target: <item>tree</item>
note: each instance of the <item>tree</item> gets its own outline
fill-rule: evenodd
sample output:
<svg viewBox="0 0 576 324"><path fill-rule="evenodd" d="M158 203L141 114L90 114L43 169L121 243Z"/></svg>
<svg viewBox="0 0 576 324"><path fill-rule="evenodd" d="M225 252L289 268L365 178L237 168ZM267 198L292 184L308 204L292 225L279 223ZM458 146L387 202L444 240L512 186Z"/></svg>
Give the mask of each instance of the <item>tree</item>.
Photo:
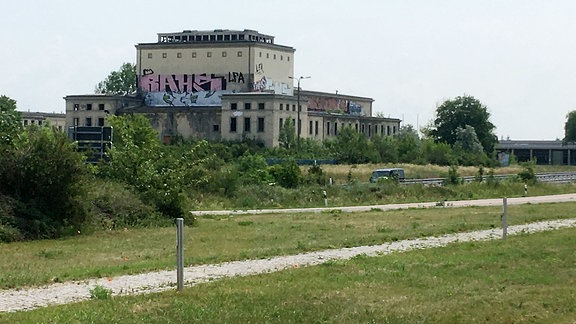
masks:
<svg viewBox="0 0 576 324"><path fill-rule="evenodd" d="M339 162L344 163L356 164L361 163L373 162L379 159L378 153L373 147L372 143L368 141L365 135L354 130L353 128L346 126L338 133L335 139L330 140L329 144L332 154L336 157Z"/></svg>
<svg viewBox="0 0 576 324"><path fill-rule="evenodd" d="M421 154L420 153L420 147L421 143L417 132L412 125L408 124L409 125L402 126L399 131L395 136L398 143L397 148L398 146L399 161L404 162L417 163Z"/></svg>
<svg viewBox="0 0 576 324"><path fill-rule="evenodd" d="M111 72L105 80L98 83L95 89L95 93L100 94L123 95L128 95L136 93L137 87L137 77L136 68L134 64L128 63L124 63L118 71Z"/></svg>
<svg viewBox="0 0 576 324"><path fill-rule="evenodd" d="M287 118L281 128L279 132L279 142L281 146L288 150L290 149L295 145L296 141L295 130L295 126L291 119Z"/></svg>
<svg viewBox="0 0 576 324"><path fill-rule="evenodd" d="M12 144L15 139L20 133L22 130L22 120L21 113L16 110L16 101L6 96L2 95L0 98L0 145Z"/></svg>
<svg viewBox="0 0 576 324"><path fill-rule="evenodd" d="M485 153L489 155L494 151L494 146L498 139L493 132L495 127L490 121L490 115L486 106L472 96L460 96L452 100L447 100L438 107L436 111L436 117L432 125L424 132L437 142L444 142L453 145L458 141L457 132L458 127L465 128L468 126L472 127L476 133Z"/></svg>
<svg viewBox="0 0 576 324"><path fill-rule="evenodd" d="M564 129L565 129L565 133L564 142L575 142L576 140L576 110L569 113L568 113L566 117L567 119Z"/></svg>
<svg viewBox="0 0 576 324"><path fill-rule="evenodd" d="M72 233L80 229L85 219L87 212L85 204L88 172L83 155L76 150L75 143L71 143L65 133L46 127L31 125L14 142L11 147L3 151L0 161L0 195L5 195L12 198L17 202L14 209L13 218L10 222L19 232L23 238L31 239L44 238L53 238ZM2 222L0 218L0 227Z"/></svg>
<svg viewBox="0 0 576 324"><path fill-rule="evenodd" d="M459 127L456 130L456 135L457 139L454 145L454 150L459 158L460 163L464 165L481 165L487 163L487 156L484 151L482 146L473 127L472 127L467 124L465 128Z"/></svg>

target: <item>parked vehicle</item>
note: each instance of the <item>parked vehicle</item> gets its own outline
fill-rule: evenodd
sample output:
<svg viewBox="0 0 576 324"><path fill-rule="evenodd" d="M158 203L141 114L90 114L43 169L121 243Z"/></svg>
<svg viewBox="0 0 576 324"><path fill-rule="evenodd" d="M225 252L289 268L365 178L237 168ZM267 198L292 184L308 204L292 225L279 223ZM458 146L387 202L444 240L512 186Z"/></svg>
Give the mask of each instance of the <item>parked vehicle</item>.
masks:
<svg viewBox="0 0 576 324"><path fill-rule="evenodd" d="M404 169L400 168L388 168L384 169L377 169L372 172L372 174L370 178L370 182L374 183L381 179L391 179L402 182L405 180L405 176Z"/></svg>

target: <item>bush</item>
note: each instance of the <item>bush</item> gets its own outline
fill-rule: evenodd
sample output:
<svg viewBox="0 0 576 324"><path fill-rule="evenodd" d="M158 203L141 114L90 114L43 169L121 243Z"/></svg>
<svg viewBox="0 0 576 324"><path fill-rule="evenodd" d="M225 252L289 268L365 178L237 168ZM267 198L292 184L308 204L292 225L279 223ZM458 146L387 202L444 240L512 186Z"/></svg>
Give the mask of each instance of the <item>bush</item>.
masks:
<svg viewBox="0 0 576 324"><path fill-rule="evenodd" d="M86 183L88 172L82 154L75 151L75 147L68 139L65 133L53 130L47 127L35 127L31 126L15 141L13 147L5 148L0 161L0 194L13 198L15 202L13 206L13 221L11 226L15 226L25 239L54 238L74 233L83 223L87 214L85 201Z"/></svg>
<svg viewBox="0 0 576 324"><path fill-rule="evenodd" d="M117 229L127 227L132 227L167 224L165 219L155 210L153 206L146 204L139 199L138 195L131 192L121 184L110 181L95 180L93 188L89 193L89 200L91 203L91 208L87 225L96 229Z"/></svg>
<svg viewBox="0 0 576 324"><path fill-rule="evenodd" d="M532 162L525 162L521 163L522 168L523 168L518 174L519 178L524 182L530 184L535 184L537 180L536 175L534 171L535 161L530 161Z"/></svg>
<svg viewBox="0 0 576 324"><path fill-rule="evenodd" d="M272 175L276 183L285 188L296 188L302 181L302 175L300 169L294 160L286 160L281 164L274 165L269 168L270 175Z"/></svg>

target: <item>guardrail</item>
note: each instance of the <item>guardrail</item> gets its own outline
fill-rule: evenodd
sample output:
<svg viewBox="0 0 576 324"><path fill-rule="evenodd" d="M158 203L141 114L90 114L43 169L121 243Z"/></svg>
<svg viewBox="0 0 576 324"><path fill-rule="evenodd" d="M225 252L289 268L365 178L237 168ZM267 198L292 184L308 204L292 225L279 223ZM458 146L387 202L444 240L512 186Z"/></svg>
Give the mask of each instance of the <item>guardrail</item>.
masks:
<svg viewBox="0 0 576 324"><path fill-rule="evenodd" d="M538 182L546 182L563 183L576 182L576 172L552 172L550 173L539 173L535 174L536 178ZM406 179L401 183L405 184L442 185L445 181L446 178L425 178L423 179ZM493 177L498 180L502 180L513 177L517 177L517 174L506 174L502 175L494 175ZM476 180L477 176L465 176L460 178L465 182L472 182ZM486 180L488 176L484 175L482 180Z"/></svg>

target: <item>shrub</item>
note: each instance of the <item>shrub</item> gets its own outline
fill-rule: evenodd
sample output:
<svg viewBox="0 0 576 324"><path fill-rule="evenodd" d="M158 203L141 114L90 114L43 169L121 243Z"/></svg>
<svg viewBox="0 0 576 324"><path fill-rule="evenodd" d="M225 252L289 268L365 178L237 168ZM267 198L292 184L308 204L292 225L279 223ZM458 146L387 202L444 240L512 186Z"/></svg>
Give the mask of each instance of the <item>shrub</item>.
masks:
<svg viewBox="0 0 576 324"><path fill-rule="evenodd" d="M269 168L270 175L271 173L275 180L280 186L287 188L296 188L302 181L302 177L301 172L298 166L294 160L286 160L281 164L274 165Z"/></svg>
<svg viewBox="0 0 576 324"><path fill-rule="evenodd" d="M17 202L13 205L14 225L25 239L48 238L55 238L75 232L83 223L87 214L85 202L86 184L88 171L81 153L76 152L74 144L70 143L65 133L53 130L47 127L35 127L31 126L15 141L13 146L4 150L0 164L0 193L13 198Z"/></svg>

